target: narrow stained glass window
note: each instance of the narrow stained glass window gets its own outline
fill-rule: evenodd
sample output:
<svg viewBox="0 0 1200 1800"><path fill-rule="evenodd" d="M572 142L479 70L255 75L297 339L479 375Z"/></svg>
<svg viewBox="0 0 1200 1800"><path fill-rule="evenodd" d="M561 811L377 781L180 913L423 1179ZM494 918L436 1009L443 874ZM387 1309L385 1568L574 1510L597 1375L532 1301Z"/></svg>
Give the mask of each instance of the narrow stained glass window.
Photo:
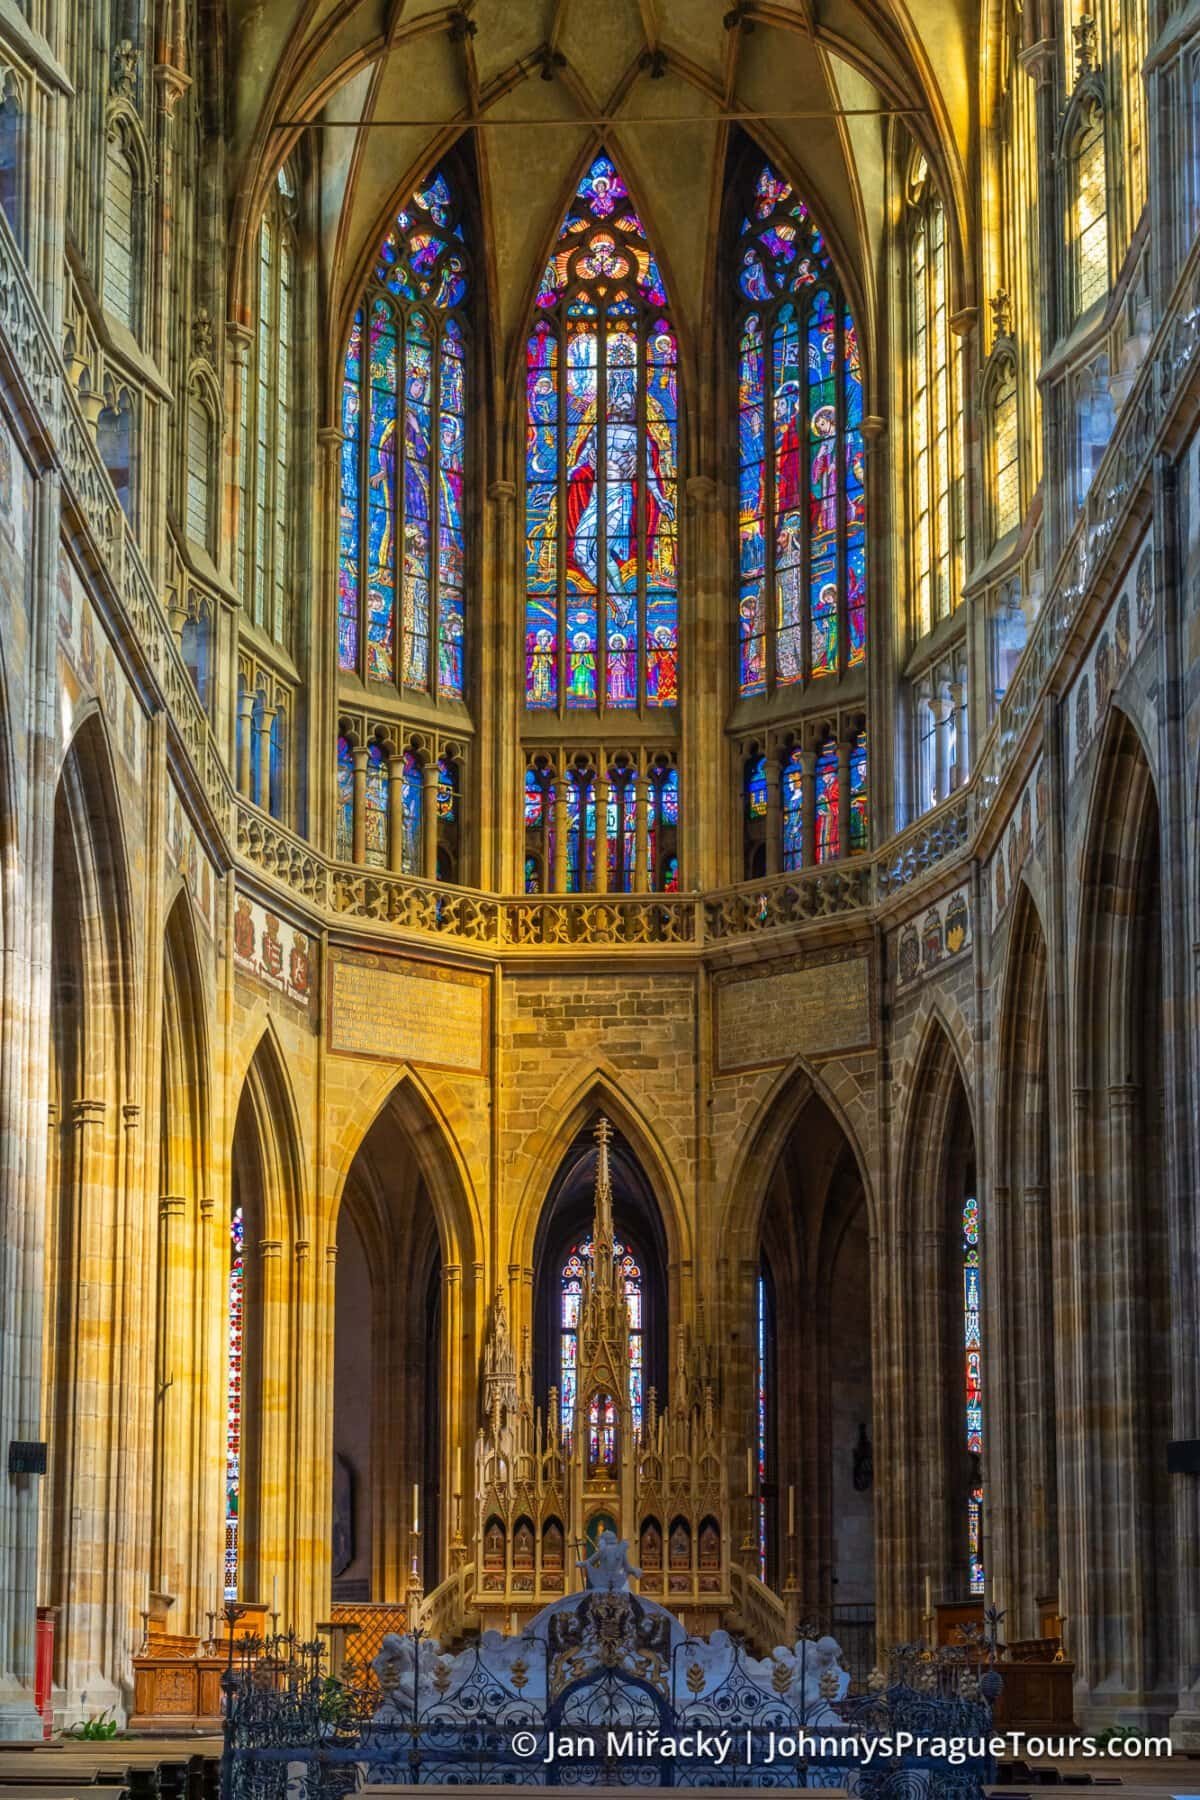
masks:
<svg viewBox="0 0 1200 1800"><path fill-rule="evenodd" d="M678 691L677 498L677 349L663 280L622 177L608 156L599 154L581 181L538 289L536 318L527 344L525 501L526 537L525 698L530 709L626 710L674 706Z"/></svg>
<svg viewBox="0 0 1200 1800"><path fill-rule="evenodd" d="M910 547L914 634L922 636L956 607L961 595L963 547L962 464L962 380L960 343L950 325L949 277L945 211L923 158L918 158L911 181L907 271L909 343L908 425L910 460Z"/></svg>
<svg viewBox="0 0 1200 1800"><path fill-rule="evenodd" d="M967 1501L967 1529L970 1593L982 1594L986 1586L982 1552L983 1516L983 1491L980 1468L983 1446L983 1409L979 1212L978 1201L973 1195L964 1200L962 1220L966 1447L972 1464Z"/></svg>
<svg viewBox="0 0 1200 1800"><path fill-rule="evenodd" d="M572 1435L578 1385L578 1333L585 1269L593 1263L593 1246L590 1236L571 1248L564 1262L561 1279L560 1346L560 1418L564 1439ZM643 1417L645 1375L642 1270L635 1251L616 1240L613 1247L618 1281L624 1291L630 1315L629 1357L629 1396L634 1432L640 1432ZM588 1425L591 1455L612 1442L611 1429L617 1416L611 1397L595 1396L591 1402ZM605 1414L604 1399L611 1416Z"/></svg>
<svg viewBox="0 0 1200 1800"><path fill-rule="evenodd" d="M338 582L339 667L364 679L439 698L463 698L466 578L464 484L467 456L467 326L463 310L468 294L467 244L457 202L446 172L438 170L414 193L385 236L362 305L352 322L344 365L341 408L343 432Z"/></svg>
<svg viewBox="0 0 1200 1800"><path fill-rule="evenodd" d="M1103 109L1097 98L1089 102L1075 138L1072 157L1073 197L1071 225L1075 266L1076 312L1082 314L1101 298L1109 287L1109 269L1107 223L1107 183Z"/></svg>
<svg viewBox="0 0 1200 1800"><path fill-rule="evenodd" d="M853 319L840 298L827 249L805 205L769 164L762 169L740 232L737 260L739 294L737 415L739 446L738 597L739 692L748 697L833 674L865 658L866 544L861 356Z"/></svg>
<svg viewBox="0 0 1200 1800"><path fill-rule="evenodd" d="M233 1211L230 1234L230 1258L227 1288L227 1338L225 1511L224 1596L226 1600L237 1600L238 1594L239 1556L239 1508L242 1447L244 1318L245 1284L243 1212L240 1207Z"/></svg>
<svg viewBox="0 0 1200 1800"><path fill-rule="evenodd" d="M822 745L817 755L814 774L815 790L815 859L819 863L835 859L841 854L838 778L838 759L837 744L829 738Z"/></svg>
<svg viewBox="0 0 1200 1800"><path fill-rule="evenodd" d="M850 777L849 808L849 854L859 854L868 848L869 836L867 782L867 735L864 729L856 735L851 745L849 768Z"/></svg>
<svg viewBox="0 0 1200 1800"><path fill-rule="evenodd" d="M1008 363L994 392L992 418L994 469L994 535L996 539L1002 538L1017 525L1020 514L1018 440L1018 413L1015 371Z"/></svg>
<svg viewBox="0 0 1200 1800"><path fill-rule="evenodd" d="M794 871L803 867L803 786L802 753L799 748L793 748L781 772L781 799L783 838L782 863L785 871Z"/></svg>

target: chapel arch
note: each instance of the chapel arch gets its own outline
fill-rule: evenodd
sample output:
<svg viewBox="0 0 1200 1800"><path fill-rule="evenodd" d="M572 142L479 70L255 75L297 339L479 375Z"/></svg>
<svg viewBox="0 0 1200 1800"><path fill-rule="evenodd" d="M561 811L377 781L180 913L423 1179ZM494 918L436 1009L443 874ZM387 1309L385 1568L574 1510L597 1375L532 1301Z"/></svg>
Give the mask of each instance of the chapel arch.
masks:
<svg viewBox="0 0 1200 1800"><path fill-rule="evenodd" d="M118 1520L143 1497L144 1451L125 1434L129 1409L151 1409L151 1335L141 1292L141 1261L125 1252L137 1221L129 1155L140 1120L132 1102L138 1014L136 961L130 923L134 914L115 772L102 718L94 711L80 725L64 759L54 801L51 928L49 1193L43 1356L50 1463L45 1489L41 1593L60 1610L54 1679L64 1689L63 1718L67 1725L120 1696L116 1683L124 1668L136 1608L131 1562L120 1562ZM115 1487L101 1493L93 1479L96 1468L120 1469ZM100 1583L109 1602L104 1607L78 1603L81 1592ZM120 1346L120 1367L95 1353L96 1345Z"/></svg>
<svg viewBox="0 0 1200 1800"><path fill-rule="evenodd" d="M1153 774L1134 725L1120 709L1112 707L1101 744L1081 873L1075 970L1074 1097L1079 1145L1072 1260L1079 1298L1063 1348L1067 1391L1075 1400L1064 1426L1073 1451L1064 1493L1063 1541L1078 1546L1066 1586L1066 1610L1077 1619L1070 1643L1083 1687L1131 1717L1160 1717L1172 1705L1173 1647L1179 1623L1177 1555L1167 1463L1174 1397L1172 1259L1167 1202L1164 1077L1163 906L1159 807Z"/></svg>
<svg viewBox="0 0 1200 1800"><path fill-rule="evenodd" d="M1051 1154L1052 1075L1049 1052L1047 944L1039 913L1028 888L1022 882L1015 896L999 1018L994 1167L985 1303L991 1323L988 1374L990 1429L997 1451L989 1524L989 1578L1005 1599L1011 1638L1032 1637L1059 1615L1057 1344L1056 1233Z"/></svg>
<svg viewBox="0 0 1200 1800"><path fill-rule="evenodd" d="M471 1406L473 1376L461 1274L480 1258L452 1143L427 1096L406 1076L393 1087L355 1151L342 1186L337 1215L334 1315L332 1592L335 1601L403 1603L410 1587L414 1555L426 1593L450 1572L450 1547L468 1514L468 1481L476 1422ZM421 1531L414 1546L413 1522Z"/></svg>
<svg viewBox="0 0 1200 1800"><path fill-rule="evenodd" d="M934 1602L982 1600L982 1553L987 1517L983 1478L985 1437L966 1412L978 1396L969 1397L965 1350L975 1349L980 1358L971 1365L974 1381L987 1380L987 1346L974 1343L966 1318L967 1264L971 1254L985 1294L989 1277L987 1219L981 1231L975 1130L969 1091L956 1045L939 1013L929 1016L909 1087L910 1100L901 1149L898 1190L903 1217L893 1292L896 1324L906 1346L906 1366L892 1392L879 1452L917 1474L906 1476L900 1498L903 1513L896 1526L909 1548L902 1586L890 1596L914 1637L929 1633L923 1593Z"/></svg>
<svg viewBox="0 0 1200 1800"><path fill-rule="evenodd" d="M754 1461L755 1534L764 1577L778 1592L794 1577L809 1604L856 1664L869 1666L874 1654L875 1557L872 1484L865 1478L873 1438L872 1277L866 1189L856 1145L807 1074L799 1070L773 1101L779 1117L765 1116L739 1188L747 1195L739 1236L747 1248L730 1266L738 1294L736 1342L743 1344ZM761 1189L749 1178L757 1170L766 1174Z"/></svg>

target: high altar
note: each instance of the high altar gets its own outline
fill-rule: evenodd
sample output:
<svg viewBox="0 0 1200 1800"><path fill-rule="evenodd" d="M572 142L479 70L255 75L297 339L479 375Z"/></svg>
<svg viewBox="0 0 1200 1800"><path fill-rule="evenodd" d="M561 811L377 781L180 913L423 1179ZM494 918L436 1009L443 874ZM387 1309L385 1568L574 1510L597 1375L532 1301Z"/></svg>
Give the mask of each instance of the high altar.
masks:
<svg viewBox="0 0 1200 1800"><path fill-rule="evenodd" d="M730 1504L723 1462L720 1405L713 1370L691 1348L682 1327L677 1336L670 1394L663 1403L651 1387L637 1423L630 1388L630 1316L615 1257L609 1149L611 1126L603 1117L598 1124L591 1264L586 1266L579 1306L575 1395L570 1427L564 1431L559 1390L551 1386L544 1410L535 1403L527 1338L518 1357L509 1333L503 1294L494 1296L485 1355L483 1394L485 1418L477 1439L473 1606L483 1627L509 1628L585 1584L582 1565L606 1529L629 1541L640 1566L639 1591L669 1605L694 1632L715 1629L731 1607Z"/></svg>

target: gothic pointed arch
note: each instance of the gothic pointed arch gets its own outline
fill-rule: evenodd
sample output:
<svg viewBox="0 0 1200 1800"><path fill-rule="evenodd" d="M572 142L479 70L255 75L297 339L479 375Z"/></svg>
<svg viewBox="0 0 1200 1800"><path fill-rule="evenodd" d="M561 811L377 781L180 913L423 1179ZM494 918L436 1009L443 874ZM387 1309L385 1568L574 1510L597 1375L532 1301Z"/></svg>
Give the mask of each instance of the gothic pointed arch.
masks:
<svg viewBox="0 0 1200 1800"><path fill-rule="evenodd" d="M673 1164L684 1147L676 1135L667 1136L666 1121L660 1119L657 1130L616 1066L602 1059L580 1074L566 1077L547 1098L542 1114L549 1123L530 1133L525 1146L528 1163L509 1238L509 1261L516 1266L529 1266L550 1190L567 1155L587 1126L603 1113L630 1147L649 1186L661 1221L670 1268L689 1262L693 1253L692 1226Z"/></svg>
<svg viewBox="0 0 1200 1800"><path fill-rule="evenodd" d="M534 714L656 713L677 704L679 627L677 531L679 444L678 346L661 269L616 160L603 148L588 159L537 288L526 349L525 566L525 707Z"/></svg>

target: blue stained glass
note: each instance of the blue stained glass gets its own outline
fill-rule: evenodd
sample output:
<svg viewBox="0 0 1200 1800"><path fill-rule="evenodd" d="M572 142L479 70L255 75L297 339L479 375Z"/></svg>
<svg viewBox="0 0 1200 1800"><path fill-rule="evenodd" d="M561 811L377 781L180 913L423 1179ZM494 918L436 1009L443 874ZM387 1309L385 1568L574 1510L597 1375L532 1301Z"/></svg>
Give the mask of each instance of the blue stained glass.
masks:
<svg viewBox="0 0 1200 1800"><path fill-rule="evenodd" d="M338 581L338 666L354 672L361 654L366 678L459 699L463 693L466 556L464 485L468 455L466 341L464 327L454 311L466 299L468 278L465 238L450 182L440 169L412 194L383 240L372 280L378 285L352 322L343 373L341 484Z"/></svg>
<svg viewBox="0 0 1200 1800"><path fill-rule="evenodd" d="M344 736L339 736L337 750L336 782L337 790L336 832L335 854L340 861L351 861L353 854L354 768L354 756L348 741Z"/></svg>
<svg viewBox="0 0 1200 1800"><path fill-rule="evenodd" d="M578 1326L585 1269L592 1263L595 1252L590 1236L573 1246L565 1259L560 1280L560 1420L563 1437L569 1441L573 1433L578 1379ZM625 1295L630 1317L628 1388L634 1432L641 1432L644 1397L644 1342L642 1326L642 1270L635 1250L615 1240L613 1247L616 1278ZM601 1426L614 1427L617 1413L609 1397L605 1419L601 1419L597 1406L597 1397L593 1397L587 1426L595 1444Z"/></svg>
<svg viewBox="0 0 1200 1800"><path fill-rule="evenodd" d="M748 816L753 819L766 817L767 805L766 760L765 756L759 756L748 764L746 782L746 802Z"/></svg>
<svg viewBox="0 0 1200 1800"><path fill-rule="evenodd" d="M797 747L791 753L781 772L781 801L783 836L782 859L784 871L796 871L804 865L803 824L803 785L802 754Z"/></svg>
<svg viewBox="0 0 1200 1800"><path fill-rule="evenodd" d="M852 742L850 757L850 853L856 854L866 850L869 840L867 784L867 744L866 731L861 731Z"/></svg>
<svg viewBox="0 0 1200 1800"><path fill-rule="evenodd" d="M866 546L862 374L857 334L849 311L834 302L831 260L805 206L782 175L765 164L740 233L738 288L753 307L742 318L738 378L739 470L739 691L744 697L829 674L865 659ZM770 348L770 379L761 367L764 337Z"/></svg>
<svg viewBox="0 0 1200 1800"><path fill-rule="evenodd" d="M971 1195L964 1200L962 1216L963 1270L963 1317L966 1448L973 1457L981 1456L983 1448L982 1318L979 1255L979 1209L977 1197ZM967 1524L969 1584L971 1594L982 1594L986 1585L983 1561L983 1488L977 1471L967 1496Z"/></svg>

